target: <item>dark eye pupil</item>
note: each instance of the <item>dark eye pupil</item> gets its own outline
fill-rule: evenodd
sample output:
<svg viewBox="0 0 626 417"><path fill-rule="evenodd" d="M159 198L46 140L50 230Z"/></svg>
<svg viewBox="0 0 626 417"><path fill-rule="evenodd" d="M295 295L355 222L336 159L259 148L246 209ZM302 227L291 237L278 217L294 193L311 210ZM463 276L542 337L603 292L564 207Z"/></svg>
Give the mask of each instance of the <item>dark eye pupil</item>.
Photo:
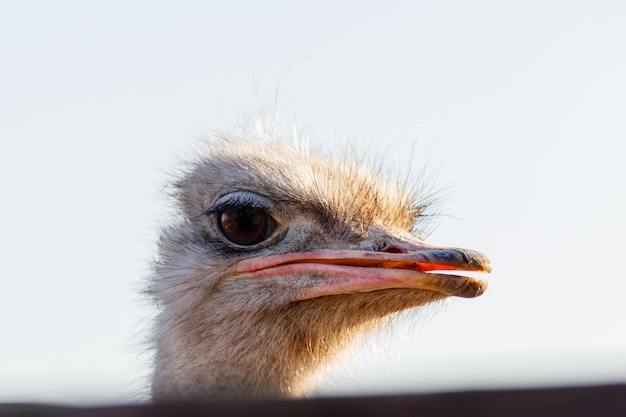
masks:
<svg viewBox="0 0 626 417"><path fill-rule="evenodd" d="M242 207L244 208L232 207L219 212L217 218L219 227L226 238L236 244L245 246L257 244L267 239L273 232L276 226L276 221L265 211L254 208Z"/></svg>

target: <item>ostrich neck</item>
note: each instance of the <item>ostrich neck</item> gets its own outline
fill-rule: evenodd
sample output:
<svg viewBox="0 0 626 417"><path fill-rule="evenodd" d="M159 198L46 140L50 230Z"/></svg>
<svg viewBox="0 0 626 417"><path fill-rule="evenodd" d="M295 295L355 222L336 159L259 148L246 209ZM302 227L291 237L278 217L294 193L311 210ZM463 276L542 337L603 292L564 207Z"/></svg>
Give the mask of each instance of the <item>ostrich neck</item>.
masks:
<svg viewBox="0 0 626 417"><path fill-rule="evenodd" d="M310 332L316 328L304 329L289 319L293 312L276 311L252 314L237 314L227 317L213 315L211 321L194 317L180 320L166 332L157 336L157 347L156 364L153 385L153 395L155 399L202 399L220 397L236 398L269 397L298 397L315 389L311 376L322 363L327 361L345 346L349 338L341 338L336 334L331 333L321 337Z"/></svg>

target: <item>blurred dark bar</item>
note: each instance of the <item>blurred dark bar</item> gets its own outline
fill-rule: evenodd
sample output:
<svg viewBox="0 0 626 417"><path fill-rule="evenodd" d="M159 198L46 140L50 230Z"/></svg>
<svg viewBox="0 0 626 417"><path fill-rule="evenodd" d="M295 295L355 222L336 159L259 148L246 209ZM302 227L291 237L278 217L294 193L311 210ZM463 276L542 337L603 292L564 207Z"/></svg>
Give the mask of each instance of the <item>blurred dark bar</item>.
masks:
<svg viewBox="0 0 626 417"><path fill-rule="evenodd" d="M560 416L575 417L588 416L601 417L626 416L626 385L582 387L445 393L410 395L380 396L258 401L212 401L200 403L142 404L98 407L73 407L31 404L0 404L0 416L41 417L184 417L204 416L245 417L271 416L276 417L302 417L325 416L331 417L360 416L364 417L385 416L471 417L475 416L490 417L529 417Z"/></svg>

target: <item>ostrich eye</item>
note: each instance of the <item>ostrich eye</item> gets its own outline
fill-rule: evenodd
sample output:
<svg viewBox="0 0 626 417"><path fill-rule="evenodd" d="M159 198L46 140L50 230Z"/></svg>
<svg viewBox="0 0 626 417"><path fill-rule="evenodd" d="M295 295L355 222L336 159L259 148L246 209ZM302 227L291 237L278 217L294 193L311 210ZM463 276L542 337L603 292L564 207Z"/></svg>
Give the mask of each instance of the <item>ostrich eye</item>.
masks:
<svg viewBox="0 0 626 417"><path fill-rule="evenodd" d="M253 245L261 242L269 238L274 231L277 225L275 219L262 209L246 206L241 207L231 206L217 212L217 222L220 229L224 236L230 241L238 245L247 246Z"/></svg>

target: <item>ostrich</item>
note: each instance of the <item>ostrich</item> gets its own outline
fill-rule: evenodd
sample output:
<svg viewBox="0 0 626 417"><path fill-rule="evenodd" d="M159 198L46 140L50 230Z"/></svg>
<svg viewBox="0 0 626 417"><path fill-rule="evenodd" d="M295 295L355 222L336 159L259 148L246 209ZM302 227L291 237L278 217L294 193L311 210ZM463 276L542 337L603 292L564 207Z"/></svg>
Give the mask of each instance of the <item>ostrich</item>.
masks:
<svg viewBox="0 0 626 417"><path fill-rule="evenodd" d="M193 400L212 398L276 398L299 397L315 391L312 375L340 352L349 348L357 337L381 325L392 313L424 305L451 296L471 298L483 294L487 282L464 276L440 273L445 270L490 272L490 261L478 251L431 246L411 233L424 210L416 190L381 176L379 172L346 159L337 161L278 139L248 138L223 137L208 144L208 150L185 170L173 187L179 215L175 223L162 230L150 291L160 309L155 326L155 365L152 380L152 393L154 401Z"/></svg>

